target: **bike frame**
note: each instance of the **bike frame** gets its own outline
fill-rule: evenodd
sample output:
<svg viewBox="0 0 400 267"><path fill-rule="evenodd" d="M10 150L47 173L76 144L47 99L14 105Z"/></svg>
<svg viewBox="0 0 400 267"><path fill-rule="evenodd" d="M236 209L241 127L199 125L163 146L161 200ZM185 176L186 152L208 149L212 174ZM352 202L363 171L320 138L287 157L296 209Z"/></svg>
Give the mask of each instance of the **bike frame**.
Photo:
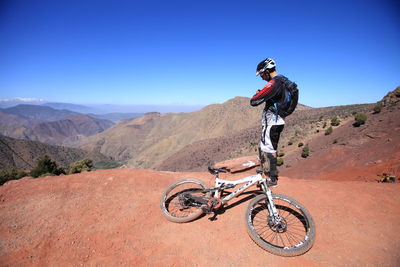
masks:
<svg viewBox="0 0 400 267"><path fill-rule="evenodd" d="M245 184L240 187L228 195L221 199L224 204L225 204L234 197L237 196L243 192L248 188L258 182L260 183L262 189L268 197L268 207L270 214L274 215L275 220L279 221L280 216L279 215L273 202L271 189L267 185L266 180L259 172L259 174L246 177L241 179L235 180L225 180L220 178L216 174L215 181L215 187L217 188L223 185L232 185L236 186L240 184ZM220 197L220 190L216 190L214 194L215 199Z"/></svg>

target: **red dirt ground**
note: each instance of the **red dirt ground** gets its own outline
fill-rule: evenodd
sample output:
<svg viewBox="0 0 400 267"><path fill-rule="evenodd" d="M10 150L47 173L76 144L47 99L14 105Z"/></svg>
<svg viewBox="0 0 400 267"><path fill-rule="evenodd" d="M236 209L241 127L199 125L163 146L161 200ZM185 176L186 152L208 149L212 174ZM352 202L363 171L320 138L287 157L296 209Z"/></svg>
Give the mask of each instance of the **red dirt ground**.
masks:
<svg viewBox="0 0 400 267"><path fill-rule="evenodd" d="M206 216L190 223L178 224L167 221L160 212L159 200L162 193L172 181L186 177L200 178L207 182L212 181L209 173L175 173L123 169L119 170L107 170L57 177L48 177L36 179L25 179L9 182L0 188L0 266L209 266L361 266L400 266L400 232L397 227L400 220L400 184L389 184L355 181L309 180L280 178L278 187L273 191L291 196L307 207L313 216L317 229L316 241L312 249L304 255L292 258L286 258L273 255L259 248L246 234L244 214L248 201L228 209L213 222ZM234 179L240 177L244 173L223 176Z"/></svg>

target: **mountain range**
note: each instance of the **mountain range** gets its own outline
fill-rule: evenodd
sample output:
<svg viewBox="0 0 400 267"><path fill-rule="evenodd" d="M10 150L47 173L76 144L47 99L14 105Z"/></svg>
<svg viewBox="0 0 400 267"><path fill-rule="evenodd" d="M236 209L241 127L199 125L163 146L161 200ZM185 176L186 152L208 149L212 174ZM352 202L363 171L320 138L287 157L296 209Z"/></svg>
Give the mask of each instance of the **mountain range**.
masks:
<svg viewBox="0 0 400 267"><path fill-rule="evenodd" d="M140 168L170 171L199 171L216 162L237 157L256 155L260 133L260 119L263 106L253 107L249 106L249 97L236 97L224 103L209 105L195 112L183 113L165 113L151 112L138 117L120 121L114 125L109 121L65 110L56 111L49 107L40 107L36 113L32 111L33 107L24 105L0 110L1 134L11 137L38 141L50 144L60 144L78 148L95 153L100 153L119 161L129 168ZM312 108L299 104L295 112L287 118L285 128L280 139L279 153L284 155L284 163L281 169L282 173L289 172L296 166L303 163L300 143L311 146L311 159L321 151L334 151L338 143L350 144L361 138L359 131L369 128L386 126L391 133L398 134L398 128L390 123L391 114L398 114L391 108L385 107L381 114L371 114L376 103L318 108ZM357 128L352 126L355 113L366 113L369 118L365 126ZM340 126L333 126L333 134L329 136L324 135L334 116L341 120ZM396 94L398 87L392 94L392 102L397 99ZM51 110L51 116L45 118L46 110ZM380 103L386 103L389 96L385 96ZM328 161L322 164L334 166ZM349 136L343 141L341 135ZM382 160L377 157L371 161ZM30 114L25 115L24 110Z"/></svg>

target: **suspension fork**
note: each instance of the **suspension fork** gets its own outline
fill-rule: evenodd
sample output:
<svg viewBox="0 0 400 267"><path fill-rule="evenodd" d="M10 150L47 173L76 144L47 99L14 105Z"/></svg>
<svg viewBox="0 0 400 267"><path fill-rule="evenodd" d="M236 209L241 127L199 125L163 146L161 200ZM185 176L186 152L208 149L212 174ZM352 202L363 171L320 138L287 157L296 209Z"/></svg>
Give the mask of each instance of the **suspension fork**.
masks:
<svg viewBox="0 0 400 267"><path fill-rule="evenodd" d="M268 201L267 206L269 213L273 219L275 223L279 223L281 220L281 218L277 210L273 201L272 195L272 191L267 187L266 181L263 181L261 185L264 192L267 197Z"/></svg>

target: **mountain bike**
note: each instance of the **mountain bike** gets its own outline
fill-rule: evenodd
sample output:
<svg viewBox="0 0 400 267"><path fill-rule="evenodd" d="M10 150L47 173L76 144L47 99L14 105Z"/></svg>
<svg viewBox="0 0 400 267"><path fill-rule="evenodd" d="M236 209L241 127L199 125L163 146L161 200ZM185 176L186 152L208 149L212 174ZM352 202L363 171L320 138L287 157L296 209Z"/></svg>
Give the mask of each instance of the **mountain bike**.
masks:
<svg viewBox="0 0 400 267"><path fill-rule="evenodd" d="M249 203L245 213L245 221L248 234L255 243L263 249L273 254L281 256L295 256L303 254L311 248L314 242L316 232L316 228L311 215L305 207L292 198L284 195L273 193L268 185L267 180L264 176L262 169L257 170L257 174L233 181L219 178L219 173L228 171L222 169L208 167L209 172L215 176L215 187L207 188L204 182L200 180L191 178L180 180L169 186L162 196L160 201L160 205L163 215L170 221L178 223L183 223L192 221L198 218L203 214L209 214L213 212L215 217L219 210L224 208L228 201L242 193L248 188L257 184L259 194ZM226 190L233 189L239 185L241 186L232 192Z"/></svg>

